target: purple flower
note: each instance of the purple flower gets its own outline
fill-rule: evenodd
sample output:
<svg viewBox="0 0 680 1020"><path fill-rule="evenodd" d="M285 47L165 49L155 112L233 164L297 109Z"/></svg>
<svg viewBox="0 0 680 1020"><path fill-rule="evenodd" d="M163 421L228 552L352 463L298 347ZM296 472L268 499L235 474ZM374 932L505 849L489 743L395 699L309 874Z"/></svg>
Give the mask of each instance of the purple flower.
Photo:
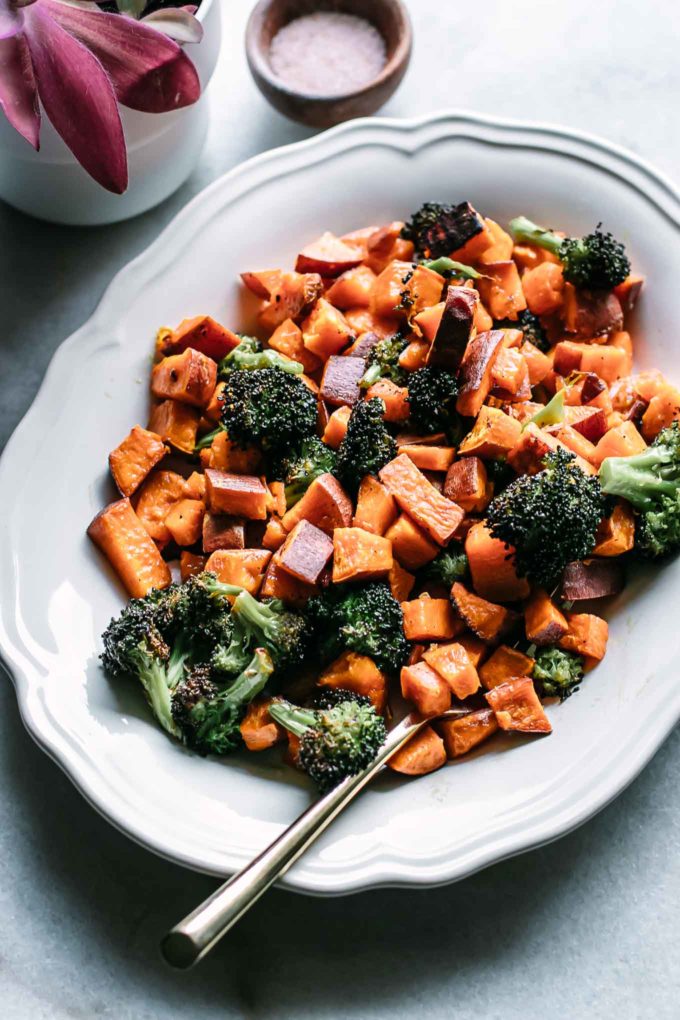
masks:
<svg viewBox="0 0 680 1020"><path fill-rule="evenodd" d="M128 183L127 154L118 104L144 112L165 112L193 104L200 96L200 84L195 67L178 43L150 25L118 14L106 14L89 0L0 0L0 108L12 125L35 149L39 149L41 105L49 120L85 170L101 185L114 193L124 193Z"/></svg>

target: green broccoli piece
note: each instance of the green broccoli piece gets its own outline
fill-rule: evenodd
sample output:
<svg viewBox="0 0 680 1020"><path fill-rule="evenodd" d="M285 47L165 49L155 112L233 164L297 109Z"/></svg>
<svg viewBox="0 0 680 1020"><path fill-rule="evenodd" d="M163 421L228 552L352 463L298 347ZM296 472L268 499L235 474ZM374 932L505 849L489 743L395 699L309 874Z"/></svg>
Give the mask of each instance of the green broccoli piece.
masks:
<svg viewBox="0 0 680 1020"><path fill-rule="evenodd" d="M240 343L221 360L219 366L219 376L223 378L233 371L244 370L254 370L272 368L277 368L286 373L297 375L304 372L304 366L297 361L285 358L280 354L272 349L263 349L262 344L255 337L243 336Z"/></svg>
<svg viewBox="0 0 680 1020"><path fill-rule="evenodd" d="M402 229L402 237L413 242L416 252L430 259L436 259L441 256L447 256L465 245L465 243L484 229L484 221L468 201L453 205L429 202L424 204L411 218Z"/></svg>
<svg viewBox="0 0 680 1020"><path fill-rule="evenodd" d="M398 358L409 343L408 339L397 332L392 336L381 339L372 348L366 359L366 370L360 381L360 388L368 388L382 378L390 380L400 386L404 385L408 376L407 372L399 366Z"/></svg>
<svg viewBox="0 0 680 1020"><path fill-rule="evenodd" d="M437 432L446 432L452 442L457 441L462 437L462 426L460 417L456 411L456 400L458 393L457 379L453 374L443 369L432 366L425 366L410 374L408 381L408 400L410 408L410 420L416 430L425 434L433 434Z"/></svg>
<svg viewBox="0 0 680 1020"><path fill-rule="evenodd" d="M612 457L604 460L598 472L603 493L627 499L636 510L636 548L644 556L650 558L662 557L680 549L680 425L676 422L662 430L648 449L641 453L626 457Z"/></svg>
<svg viewBox="0 0 680 1020"><path fill-rule="evenodd" d="M427 260L422 263L424 267L438 273L448 279L452 278L461 279L478 279L483 278L483 274L471 267L447 257L441 257L433 260Z"/></svg>
<svg viewBox="0 0 680 1020"><path fill-rule="evenodd" d="M462 546L456 542L452 542L444 549L428 564L424 567L419 576L428 581L438 582L449 588L455 583L464 580L468 573L469 566L467 557Z"/></svg>
<svg viewBox="0 0 680 1020"><path fill-rule="evenodd" d="M528 423L533 423L540 427L557 424L563 422L565 418L565 398L567 390L565 386L562 389L558 390L549 402L524 423L522 430L526 429Z"/></svg>
<svg viewBox="0 0 680 1020"><path fill-rule="evenodd" d="M338 450L335 471L336 476L340 481L352 494L356 494L363 478L368 474L375 474L397 455L397 443L387 429L384 420L385 406L384 401L377 397L364 401L360 401L353 407L348 423L346 434Z"/></svg>
<svg viewBox="0 0 680 1020"><path fill-rule="evenodd" d="M520 329L524 335L524 339L529 341L541 351L545 353L550 349L551 345L550 341L545 330L541 324L539 317L527 309L519 313L516 320L503 319L495 323L495 328L499 328Z"/></svg>
<svg viewBox="0 0 680 1020"><path fill-rule="evenodd" d="M487 510L487 523L494 536L515 548L515 563L518 574L546 587L554 585L567 563L587 557L594 550L596 530L605 512L605 501L597 478L586 474L579 468L572 453L561 448L548 454L543 460L544 468L538 474L518 477L492 500Z"/></svg>
<svg viewBox="0 0 680 1020"><path fill-rule="evenodd" d="M283 458L277 470L285 484L286 505L289 508L299 501L314 480L321 475L327 473L332 473L336 465L336 452L316 436L312 436L304 440L299 450Z"/></svg>
<svg viewBox="0 0 680 1020"><path fill-rule="evenodd" d="M316 637L316 646L323 660L328 661L335 658L345 650L351 650L372 658L381 670L397 673L408 657L409 645L404 634L402 609L392 595L389 586L379 581L366 584L349 586L334 585L321 595L311 599L306 608L312 630Z"/></svg>
<svg viewBox="0 0 680 1020"><path fill-rule="evenodd" d="M584 661L581 655L553 646L540 648L536 653L531 648L530 653L535 655L535 663L532 676L534 680L540 684L543 695L547 697L558 696L562 702L577 690L583 678L584 672Z"/></svg>
<svg viewBox="0 0 680 1020"><path fill-rule="evenodd" d="M366 697L342 690L333 701L315 709L300 708L284 700L275 700L269 708L269 713L273 719L300 739L298 760L301 767L317 785L321 793L326 793L348 777L357 774L370 765L384 743L387 735L384 721Z"/></svg>
<svg viewBox="0 0 680 1020"><path fill-rule="evenodd" d="M510 221L510 230L515 240L536 245L554 253L562 261L564 279L578 287L593 289L611 289L623 282L630 273L631 266L623 245L609 233L601 232L599 223L595 231L581 238L562 238L530 221L524 215Z"/></svg>
<svg viewBox="0 0 680 1020"><path fill-rule="evenodd" d="M291 448L299 447L304 440L315 434L317 421L317 397L302 380L277 368L265 368L248 371L233 371L226 376L221 421L231 440L242 447L259 446L264 452L280 458Z"/></svg>

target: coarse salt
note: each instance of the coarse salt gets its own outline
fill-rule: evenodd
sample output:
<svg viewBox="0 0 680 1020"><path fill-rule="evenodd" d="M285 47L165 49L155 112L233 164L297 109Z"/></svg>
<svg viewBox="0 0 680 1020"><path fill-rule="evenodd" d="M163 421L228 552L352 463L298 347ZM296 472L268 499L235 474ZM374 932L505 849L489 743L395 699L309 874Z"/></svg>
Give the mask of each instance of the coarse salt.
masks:
<svg viewBox="0 0 680 1020"><path fill-rule="evenodd" d="M321 11L295 19L280 29L271 42L270 61L273 70L292 90L309 95L330 96L354 92L371 82L379 75L386 63L386 47L383 37L373 25L364 18L344 13Z"/></svg>

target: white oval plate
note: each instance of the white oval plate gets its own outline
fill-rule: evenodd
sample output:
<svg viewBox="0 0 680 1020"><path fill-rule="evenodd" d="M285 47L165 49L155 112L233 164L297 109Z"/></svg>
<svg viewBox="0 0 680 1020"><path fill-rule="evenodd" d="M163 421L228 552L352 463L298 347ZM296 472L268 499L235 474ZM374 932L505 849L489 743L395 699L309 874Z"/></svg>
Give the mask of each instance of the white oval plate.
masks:
<svg viewBox="0 0 680 1020"><path fill-rule="evenodd" d="M302 143L263 154L228 173L190 203L151 247L115 277L93 318L57 351L34 404L7 446L0 465L0 642L4 662L14 679L25 725L103 816L149 849L195 869L225 876L245 863L305 807L310 793L302 780L272 758L247 755L225 762L204 760L171 743L153 723L135 686L108 683L98 667L99 634L124 601L121 589L85 536L86 525L112 495L105 458L134 422L146 423L146 383L156 327L206 311L236 329L244 322L239 271L292 264L299 246L326 229L341 233L364 224L405 217L425 200L468 200L502 223L519 212L579 234L600 221L630 245L636 269L649 277L635 324L638 365L661 367L680 380L676 313L680 258L680 197L671 185L638 159L603 142L564 130L451 113L414 121L358 120ZM338 894L383 884L432 884L452 881L500 859L554 839L584 821L618 794L652 756L680 715L680 687L676 675L680 637L674 611L680 592L680 561L636 578L611 611L611 641L607 658L569 702L549 710L555 733L547 739L493 743L487 750L415 782L387 776L375 783L285 878L287 888L321 894Z"/></svg>

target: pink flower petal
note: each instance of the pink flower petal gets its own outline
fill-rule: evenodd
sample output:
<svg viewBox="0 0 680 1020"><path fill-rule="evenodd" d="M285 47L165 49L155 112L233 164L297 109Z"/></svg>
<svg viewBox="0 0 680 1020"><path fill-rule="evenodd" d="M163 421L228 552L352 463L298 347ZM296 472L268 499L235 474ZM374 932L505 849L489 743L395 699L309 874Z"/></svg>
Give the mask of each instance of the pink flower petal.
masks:
<svg viewBox="0 0 680 1020"><path fill-rule="evenodd" d="M93 54L54 21L42 1L23 9L41 102L52 124L84 169L102 186L115 193L124 193L128 182L126 147L115 94L103 67Z"/></svg>
<svg viewBox="0 0 680 1020"><path fill-rule="evenodd" d="M110 76L119 101L124 105L137 110L154 113L166 112L193 104L200 97L200 83L195 67L178 44L151 27L123 16L92 12L54 0L40 0L40 5L69 32L87 46L99 59Z"/></svg>
<svg viewBox="0 0 680 1020"><path fill-rule="evenodd" d="M0 108L9 122L35 149L39 149L40 113L37 95L37 88L28 45L23 31L19 30L11 34L0 35ZM1 18L2 8L0 7L0 28L9 27L9 19ZM20 26L23 21L17 17ZM6 1L0 0L0 5Z"/></svg>

